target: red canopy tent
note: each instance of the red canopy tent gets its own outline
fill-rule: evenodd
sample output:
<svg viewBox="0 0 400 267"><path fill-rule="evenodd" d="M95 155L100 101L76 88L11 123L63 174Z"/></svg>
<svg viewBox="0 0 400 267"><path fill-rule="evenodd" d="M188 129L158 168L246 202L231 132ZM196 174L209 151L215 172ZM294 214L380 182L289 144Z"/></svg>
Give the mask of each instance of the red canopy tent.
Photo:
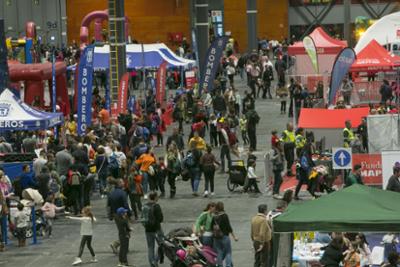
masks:
<svg viewBox="0 0 400 267"><path fill-rule="evenodd" d="M355 72L369 72L390 71L394 68L400 66L400 57L392 54L383 47L374 39L357 54L357 60L353 64L350 71Z"/></svg>
<svg viewBox="0 0 400 267"><path fill-rule="evenodd" d="M309 35L314 41L317 50L318 58L319 70L319 74L328 74L331 72L333 64L337 55L343 48L347 47L347 42L335 39L330 36L320 27L318 27ZM306 52L302 41L294 43L292 46L288 46L288 54L296 57L295 65L295 69L294 74L300 76L305 76L316 75L315 70L313 69L311 61ZM304 84L308 84L308 81L304 80L300 80Z"/></svg>
<svg viewBox="0 0 400 267"><path fill-rule="evenodd" d="M343 144L343 135L342 131L345 126L345 121L350 120L353 128L357 128L360 124L363 117L367 117L369 114L369 108L367 107L365 108L341 109L325 109L305 108L301 109L298 126L310 131L313 131L315 136L316 140L318 140L325 137L326 147L329 148L335 146L341 147Z"/></svg>
<svg viewBox="0 0 400 267"><path fill-rule="evenodd" d="M317 54L338 54L343 48L347 47L347 41L343 41L333 38L326 33L321 27L317 27L309 36L314 40L315 45L317 49ZM301 40L300 42L296 42L292 45L288 47L288 51L289 55L307 54L304 48L303 42Z"/></svg>

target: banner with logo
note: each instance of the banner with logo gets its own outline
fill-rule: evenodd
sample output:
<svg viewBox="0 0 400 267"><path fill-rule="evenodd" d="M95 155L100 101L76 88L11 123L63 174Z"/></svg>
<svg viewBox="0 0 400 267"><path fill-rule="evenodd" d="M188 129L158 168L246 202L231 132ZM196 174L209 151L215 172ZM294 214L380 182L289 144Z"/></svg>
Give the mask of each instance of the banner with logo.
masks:
<svg viewBox="0 0 400 267"><path fill-rule="evenodd" d="M310 36L306 36L303 40L303 44L306 51L310 59L314 69L315 73L319 74L318 57L316 46L314 41Z"/></svg>
<svg viewBox="0 0 400 267"><path fill-rule="evenodd" d="M362 173L361 174L364 184L373 185L381 185L382 183L382 158L381 154L353 154L352 157L353 168L355 164L360 164L361 166Z"/></svg>
<svg viewBox="0 0 400 267"><path fill-rule="evenodd" d="M166 92L166 80L167 62L165 61L163 61L160 65L157 72L156 81L157 81L156 88L156 102L162 104L163 104L165 98Z"/></svg>
<svg viewBox="0 0 400 267"><path fill-rule="evenodd" d="M213 91L214 81L218 68L220 64L220 60L226 45L229 39L230 38L226 36L222 36L224 37L219 37L215 39L208 49L205 59L201 59L204 63L204 67L203 72L201 75L201 80L199 90L199 94L201 94L202 90L206 90L210 92Z"/></svg>
<svg viewBox="0 0 400 267"><path fill-rule="evenodd" d="M134 95L132 96L130 96L128 100L128 109L131 113L135 113L136 109L136 100Z"/></svg>
<svg viewBox="0 0 400 267"><path fill-rule="evenodd" d="M121 114L126 114L128 113L127 106L128 97L129 81L129 73L125 73L122 77L119 84L118 98L117 115L123 113Z"/></svg>
<svg viewBox="0 0 400 267"><path fill-rule="evenodd" d="M78 98L77 102L78 108L77 107L78 119L78 134L82 135L86 133L87 126L91 125L92 91L93 69L93 64L94 46L89 44L84 50L80 58L78 77Z"/></svg>
<svg viewBox="0 0 400 267"><path fill-rule="evenodd" d="M356 59L356 55L353 49L351 48L344 48L337 56L332 69L331 75L330 88L329 92L328 101L329 104L333 104L337 91L339 88L342 82L349 70L351 66Z"/></svg>

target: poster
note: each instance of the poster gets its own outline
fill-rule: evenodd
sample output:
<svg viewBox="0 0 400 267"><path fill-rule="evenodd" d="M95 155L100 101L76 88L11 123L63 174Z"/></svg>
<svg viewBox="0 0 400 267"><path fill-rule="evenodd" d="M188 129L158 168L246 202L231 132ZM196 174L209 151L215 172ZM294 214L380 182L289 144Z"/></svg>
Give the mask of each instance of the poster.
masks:
<svg viewBox="0 0 400 267"><path fill-rule="evenodd" d="M185 72L186 86L187 89L193 89L194 85L196 81L195 72L192 70Z"/></svg>
<svg viewBox="0 0 400 267"><path fill-rule="evenodd" d="M362 168L362 173L361 173L364 184L371 185L382 185L382 158L381 154L353 154L353 168L355 164L360 164Z"/></svg>

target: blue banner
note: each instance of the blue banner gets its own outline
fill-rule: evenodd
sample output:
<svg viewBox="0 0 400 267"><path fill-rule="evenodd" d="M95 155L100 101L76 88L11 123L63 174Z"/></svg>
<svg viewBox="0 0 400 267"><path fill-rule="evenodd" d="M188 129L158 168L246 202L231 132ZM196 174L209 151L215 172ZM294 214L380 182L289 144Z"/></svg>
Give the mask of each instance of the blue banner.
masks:
<svg viewBox="0 0 400 267"><path fill-rule="evenodd" d="M91 125L92 91L93 69L94 46L92 45L85 47L85 48L80 58L78 77L78 99L77 103L78 107L78 134L83 136L86 132L87 126Z"/></svg>
<svg viewBox="0 0 400 267"><path fill-rule="evenodd" d="M205 60L203 60L204 64L204 69L202 74L201 72L201 80L199 90L199 95L201 95L202 90L206 90L209 92L213 91L214 81L216 74L220 64L220 60L223 54L226 45L229 39L230 38L226 36L222 36L224 37L219 37L215 39L208 49Z"/></svg>
<svg viewBox="0 0 400 267"><path fill-rule="evenodd" d="M356 59L356 55L353 49L351 48L344 48L337 56L332 69L331 75L330 88L328 98L328 104L333 104L337 91L353 63Z"/></svg>
<svg viewBox="0 0 400 267"><path fill-rule="evenodd" d="M131 113L135 113L136 109L135 105L136 99L135 101L135 97L134 95L129 97L127 107L128 105L128 109Z"/></svg>

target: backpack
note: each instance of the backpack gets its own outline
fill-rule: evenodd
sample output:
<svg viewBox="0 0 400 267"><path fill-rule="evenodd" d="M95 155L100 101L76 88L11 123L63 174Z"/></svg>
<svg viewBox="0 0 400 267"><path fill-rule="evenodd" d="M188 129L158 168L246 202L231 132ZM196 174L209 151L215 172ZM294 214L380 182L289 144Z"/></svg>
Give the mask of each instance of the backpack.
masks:
<svg viewBox="0 0 400 267"><path fill-rule="evenodd" d="M192 152L188 152L185 158L184 157L184 162L183 162L186 167L191 168L189 167L194 167L196 163L195 164L195 160Z"/></svg>
<svg viewBox="0 0 400 267"><path fill-rule="evenodd" d="M260 118L258 114L254 111L255 112L252 112L250 116L249 121L254 122L256 124L258 124L260 120Z"/></svg>
<svg viewBox="0 0 400 267"><path fill-rule="evenodd" d="M217 218L220 216L215 216L214 219L214 223L212 227L212 229L213 237L217 239L221 239L224 235L222 231L218 222L217 223Z"/></svg>
<svg viewBox="0 0 400 267"><path fill-rule="evenodd" d="M156 223L154 211L154 206L156 205L152 203L148 203L142 206L142 223L144 227L154 227Z"/></svg>
<svg viewBox="0 0 400 267"><path fill-rule="evenodd" d="M309 163L307 158L305 157L307 156L302 155L304 156L301 156L300 162L301 168L305 171L307 171L309 168Z"/></svg>
<svg viewBox="0 0 400 267"><path fill-rule="evenodd" d="M143 128L143 138L146 142L148 140L150 136L150 132L148 128L144 127Z"/></svg>
<svg viewBox="0 0 400 267"><path fill-rule="evenodd" d="M72 185L80 185L81 181L81 174L77 171L71 171L70 173L69 180L69 184Z"/></svg>
<svg viewBox="0 0 400 267"><path fill-rule="evenodd" d="M150 130L151 134L157 134L158 130L158 124L156 120L153 120L151 124L151 126Z"/></svg>
<svg viewBox="0 0 400 267"><path fill-rule="evenodd" d="M60 190L60 185L58 184L56 179L52 178L51 178L49 182L49 186L50 192L54 194L59 192Z"/></svg>
<svg viewBox="0 0 400 267"><path fill-rule="evenodd" d="M108 166L107 166L110 172L112 172L119 169L119 165L117 157L114 153L109 157L108 162Z"/></svg>

